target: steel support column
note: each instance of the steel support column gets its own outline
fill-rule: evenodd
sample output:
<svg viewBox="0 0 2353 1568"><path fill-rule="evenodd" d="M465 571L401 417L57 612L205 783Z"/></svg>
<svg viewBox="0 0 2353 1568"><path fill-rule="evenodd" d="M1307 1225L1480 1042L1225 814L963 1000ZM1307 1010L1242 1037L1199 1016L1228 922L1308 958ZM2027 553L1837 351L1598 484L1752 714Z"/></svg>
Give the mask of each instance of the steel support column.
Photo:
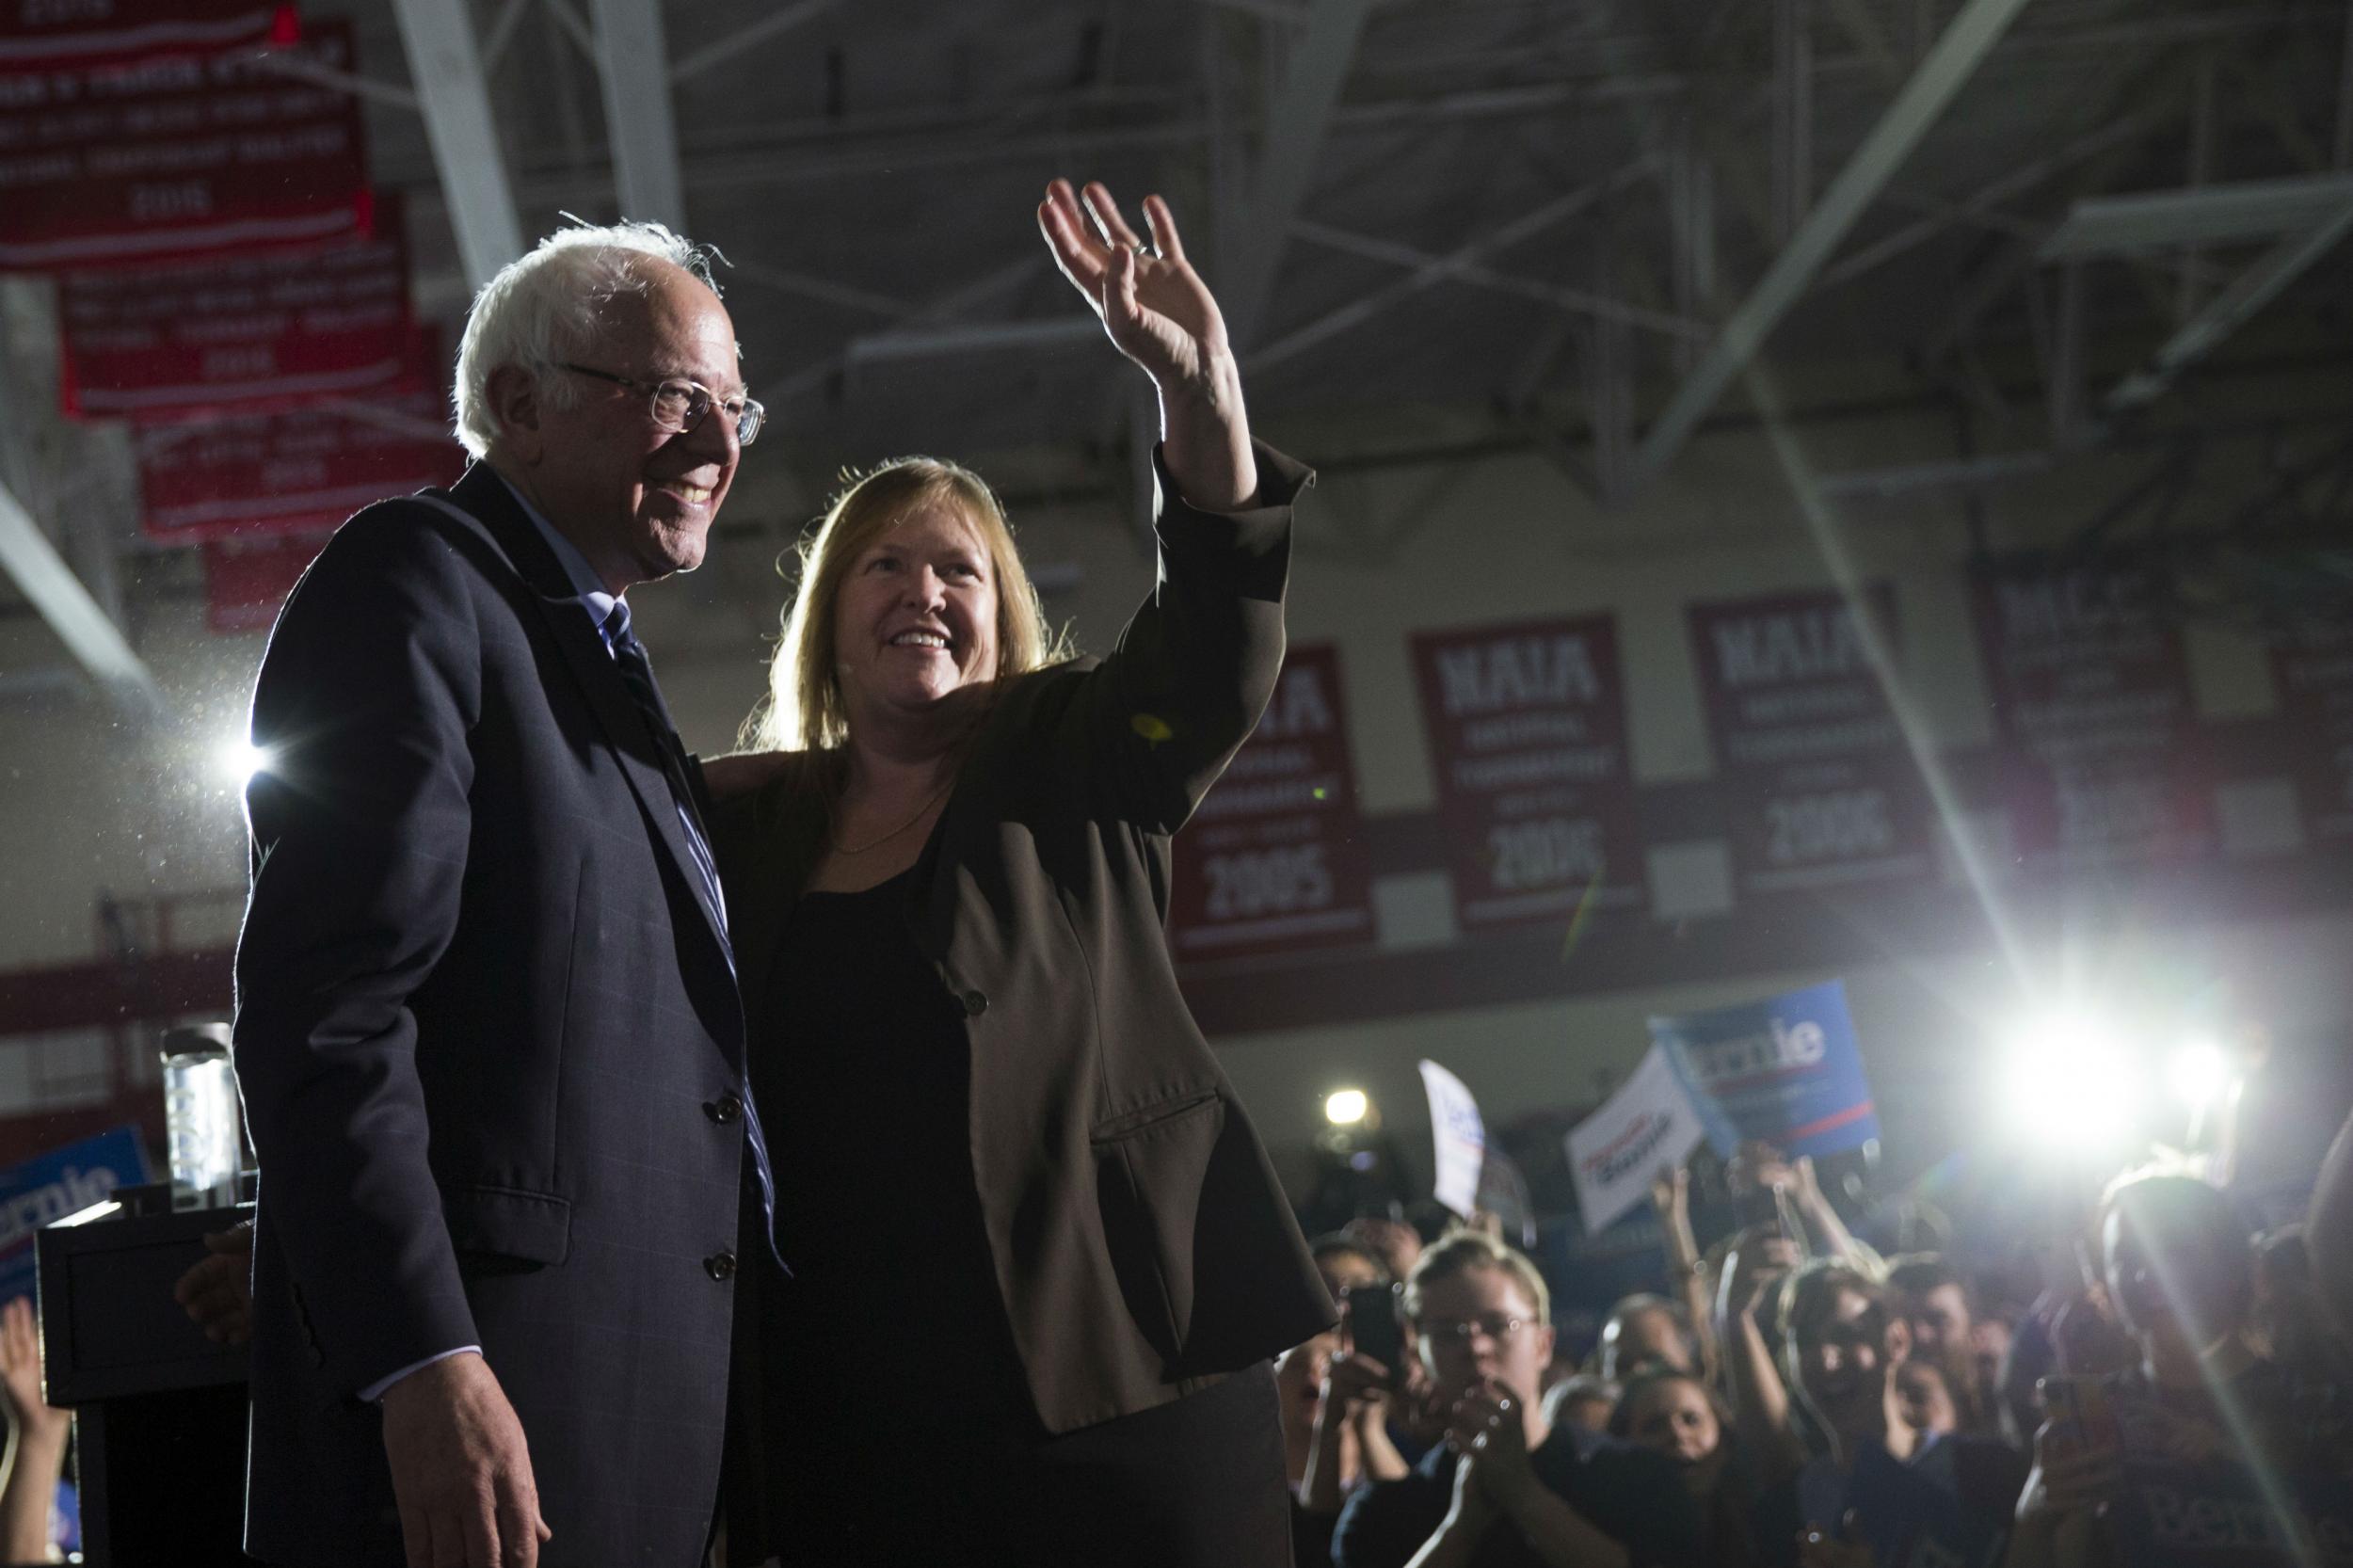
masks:
<svg viewBox="0 0 2353 1568"><path fill-rule="evenodd" d="M656 0L592 0L608 139L613 157L621 213L628 219L661 223L676 232L685 232L685 210L664 27Z"/></svg>
<svg viewBox="0 0 2353 1568"><path fill-rule="evenodd" d="M469 285L476 289L524 250L521 228L488 99L486 80L467 0L393 0L413 84L424 114L425 126Z"/></svg>

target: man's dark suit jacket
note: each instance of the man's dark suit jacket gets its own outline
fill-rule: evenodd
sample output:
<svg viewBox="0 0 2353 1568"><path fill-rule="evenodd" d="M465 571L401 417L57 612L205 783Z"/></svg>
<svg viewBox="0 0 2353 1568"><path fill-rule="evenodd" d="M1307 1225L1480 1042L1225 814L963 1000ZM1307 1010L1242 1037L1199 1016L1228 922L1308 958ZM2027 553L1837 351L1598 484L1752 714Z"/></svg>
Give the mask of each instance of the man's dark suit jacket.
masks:
<svg viewBox="0 0 2353 1568"><path fill-rule="evenodd" d="M1036 1412L1056 1433L1152 1407L1313 1336L1335 1316L1267 1155L1180 995L1164 936L1172 839L1256 724L1280 673L1291 499L1311 476L1298 464L1260 446L1263 506L1233 516L1191 512L1162 476L1160 582L1106 660L1083 659L1016 679L994 703L910 882L907 930L968 1019L973 1171L999 1284ZM760 792L719 807L712 824L747 998L762 1000L778 933L823 853L827 757L804 754ZM740 1562L790 1544L762 1539L761 1498L779 1480L759 1458L757 1422L744 1421L746 1450L730 1457L729 1550ZM747 1413L761 1383L747 1347L738 1352ZM754 1018L753 1050L779 1048L774 1022ZM840 1201L840 1195L784 1194L779 1201Z"/></svg>
<svg viewBox="0 0 2353 1568"><path fill-rule="evenodd" d="M272 636L254 696L251 737L276 759L248 790L253 882L237 959L236 1063L262 1173L255 1252L248 1551L274 1564L402 1562L379 1413L359 1391L436 1352L478 1343L521 1418L552 1540L542 1563L677 1567L698 1560L715 1496L724 1417L744 1131L741 1009L723 941L690 881L688 851L660 750L554 554L499 478L478 465L449 494L462 517L416 498L370 506L339 531L293 595Z"/></svg>

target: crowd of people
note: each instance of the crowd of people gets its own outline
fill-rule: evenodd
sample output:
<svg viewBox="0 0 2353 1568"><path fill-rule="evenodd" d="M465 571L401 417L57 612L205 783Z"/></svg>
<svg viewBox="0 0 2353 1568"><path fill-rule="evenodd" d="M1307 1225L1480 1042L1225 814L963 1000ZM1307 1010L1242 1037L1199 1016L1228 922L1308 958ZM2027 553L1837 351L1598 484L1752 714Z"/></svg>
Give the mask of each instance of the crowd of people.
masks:
<svg viewBox="0 0 2353 1568"><path fill-rule="evenodd" d="M1702 1241L1689 1171L1662 1176L1652 1192L1665 1257L1657 1289L1625 1296L1580 1345L1555 1322L1548 1280L1484 1215L1429 1238L1399 1219L1361 1219L1311 1243L1316 1266L1342 1318L1275 1363L1295 1557L1303 1568L1598 1568L1645 1564L1719 1568L2129 1568L2200 1560L2193 1550L2224 1540L2237 1563L2335 1563L2353 1541L2353 1512L2340 1501L2353 1479L2353 1122L2324 1167L2307 1222L2255 1231L2230 1192L2192 1167L2121 1172L2055 1252L2073 1268L2028 1290L2003 1263L2021 1239L1954 1236L1945 1250L1884 1256L1849 1227L1807 1162L1750 1144L1722 1169L1724 1212L1761 1216ZM0 1505L0 1546L9 1562L45 1561L71 1416L43 1402L30 1303L19 1299L0 1318L0 1380L14 1434ZM181 1303L216 1340L242 1340L250 1330L243 1236L228 1236L181 1283Z"/></svg>
<svg viewBox="0 0 2353 1568"><path fill-rule="evenodd" d="M1429 1240L1391 1220L1357 1222L1313 1243L1343 1320L1279 1362L1298 1561L1347 1568L1608 1568L1641 1564L1723 1568L2161 1568L2223 1549L2235 1563L2344 1561L2353 1534L2347 1273L2348 1129L2331 1154L2307 1222L2263 1230L2194 1159L2116 1173L2064 1236L1954 1235L1940 1251L1883 1254L1850 1227L1805 1161L1747 1144L1727 1163L1705 1210L1730 1217L1723 1235L1695 1235L1690 1173L1671 1172L1653 1188L1665 1260L1656 1289L1624 1297L1582 1344L1555 1324L1545 1275L1479 1216ZM2031 1252L2060 1260L2038 1279L2022 1278L2014 1260Z"/></svg>

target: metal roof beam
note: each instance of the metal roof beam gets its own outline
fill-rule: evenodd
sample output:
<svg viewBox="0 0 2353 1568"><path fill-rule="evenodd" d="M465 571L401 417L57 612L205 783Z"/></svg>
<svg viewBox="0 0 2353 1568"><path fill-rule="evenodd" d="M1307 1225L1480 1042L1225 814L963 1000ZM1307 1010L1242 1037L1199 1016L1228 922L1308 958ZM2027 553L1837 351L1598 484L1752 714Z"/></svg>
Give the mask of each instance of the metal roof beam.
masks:
<svg viewBox="0 0 2353 1568"><path fill-rule="evenodd" d="M424 109L425 125L465 274L472 288L480 289L499 269L523 253L521 227L489 103L486 80L467 0L393 0L414 87Z"/></svg>
<svg viewBox="0 0 2353 1568"><path fill-rule="evenodd" d="M1969 0L1767 270L1762 280L1728 320L1705 359L1685 381L1643 439L1632 475L1638 486L1658 475L1821 269L1830 255L1992 49L2027 0Z"/></svg>
<svg viewBox="0 0 2353 1568"><path fill-rule="evenodd" d="M161 715L166 710L164 696L152 672L12 491L0 485L0 563L25 597L54 629L74 657L117 702L144 715Z"/></svg>
<svg viewBox="0 0 2353 1568"><path fill-rule="evenodd" d="M608 139L613 153L621 215L631 220L657 222L680 234L685 232L685 210L664 27L657 0L592 0Z"/></svg>
<svg viewBox="0 0 2353 1568"><path fill-rule="evenodd" d="M2128 256L2194 245L2214 245L2266 239L2308 232L2353 200L2353 173L2327 173L2079 200L2039 248L2038 259L2048 262L2100 256Z"/></svg>
<svg viewBox="0 0 2353 1568"><path fill-rule="evenodd" d="M2168 340L2147 367L2124 378L2104 400L2103 410L2111 417L2145 407L2159 397L2186 368L2207 354L2353 231L2353 193L2349 193L2334 213L2304 233L2281 241L2245 271Z"/></svg>
<svg viewBox="0 0 2353 1568"><path fill-rule="evenodd" d="M1280 264L1374 0L1313 0L1288 56L1280 84L1268 97L1262 143L1239 210L1220 215L1218 291L1235 343L1247 348L1260 329Z"/></svg>

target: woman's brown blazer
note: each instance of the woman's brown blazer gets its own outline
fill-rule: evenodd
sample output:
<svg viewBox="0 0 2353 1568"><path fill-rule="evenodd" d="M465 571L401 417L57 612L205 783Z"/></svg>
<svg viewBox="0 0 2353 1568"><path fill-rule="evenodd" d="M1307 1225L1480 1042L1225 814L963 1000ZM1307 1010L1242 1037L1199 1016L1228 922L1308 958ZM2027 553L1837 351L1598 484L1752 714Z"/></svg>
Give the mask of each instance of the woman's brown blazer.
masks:
<svg viewBox="0 0 2353 1568"><path fill-rule="evenodd" d="M1181 997L1164 937L1173 838L1254 727L1280 673L1292 499L1313 477L1302 465L1260 446L1261 506L1231 516L1191 511L1161 473L1158 583L1108 657L1065 663L1008 681L982 726L913 875L905 911L909 933L966 1015L970 1054L970 1153L998 1283L1039 1416L1057 1432L1152 1407L1311 1337L1336 1316L1265 1151ZM712 824L754 1051L776 1048L776 1030L760 1015L777 935L824 844L827 759L804 753L761 790L718 808ZM781 1192L777 1204L841 1202L843 1194Z"/></svg>

